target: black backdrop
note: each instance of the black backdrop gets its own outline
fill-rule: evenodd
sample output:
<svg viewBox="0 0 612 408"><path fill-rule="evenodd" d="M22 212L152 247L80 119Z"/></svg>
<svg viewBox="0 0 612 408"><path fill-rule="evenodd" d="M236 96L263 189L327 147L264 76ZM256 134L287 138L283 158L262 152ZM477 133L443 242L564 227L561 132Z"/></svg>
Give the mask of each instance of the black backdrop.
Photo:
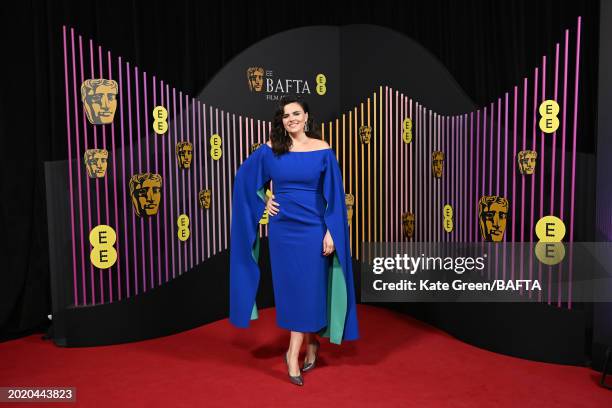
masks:
<svg viewBox="0 0 612 408"><path fill-rule="evenodd" d="M43 161L67 159L61 44L61 25L69 25L147 71L153 71L187 93L196 94L231 58L257 41L284 30L309 25L377 24L394 29L417 40L441 60L477 105L486 104L520 81L563 36L563 29L575 27L577 16L583 16L580 123L585 135L593 135L582 139L578 147L579 152L592 153L595 148L597 85L597 54L599 47L599 0L510 0L506 1L474 0L381 1L357 0L345 4L319 0L298 2L280 1L247 2L182 0L154 1L107 1L31 0L3 3L0 36L2 44L2 78L0 90L0 160L2 182L0 186L0 230L3 236L0 282L0 340L44 330L50 309L48 246Z"/></svg>

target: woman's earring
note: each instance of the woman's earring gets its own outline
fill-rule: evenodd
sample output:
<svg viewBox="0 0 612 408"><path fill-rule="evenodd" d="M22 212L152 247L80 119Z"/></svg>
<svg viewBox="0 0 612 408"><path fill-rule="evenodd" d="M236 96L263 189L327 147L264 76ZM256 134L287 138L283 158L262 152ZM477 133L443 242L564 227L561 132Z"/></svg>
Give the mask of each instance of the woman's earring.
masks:
<svg viewBox="0 0 612 408"><path fill-rule="evenodd" d="M306 122L304 129L305 132L308 132L309 130L308 122Z"/></svg>

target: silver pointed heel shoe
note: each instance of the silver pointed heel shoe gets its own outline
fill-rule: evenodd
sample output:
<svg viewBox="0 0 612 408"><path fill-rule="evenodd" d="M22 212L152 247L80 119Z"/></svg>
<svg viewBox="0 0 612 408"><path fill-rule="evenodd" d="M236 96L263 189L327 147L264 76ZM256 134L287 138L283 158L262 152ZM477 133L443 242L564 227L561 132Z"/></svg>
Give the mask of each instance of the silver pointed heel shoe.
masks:
<svg viewBox="0 0 612 408"><path fill-rule="evenodd" d="M306 372L312 370L315 366L317 358L320 345L319 341L316 341L316 345L315 358L312 362L308 363L304 362L303 369L302 367L302 372Z"/></svg>
<svg viewBox="0 0 612 408"><path fill-rule="evenodd" d="M299 386L303 386L304 384L303 378L301 374L297 376L292 376L289 372L289 368L287 354L286 352L285 357L285 362L287 366L288 374L289 378L291 382L292 383Z"/></svg>

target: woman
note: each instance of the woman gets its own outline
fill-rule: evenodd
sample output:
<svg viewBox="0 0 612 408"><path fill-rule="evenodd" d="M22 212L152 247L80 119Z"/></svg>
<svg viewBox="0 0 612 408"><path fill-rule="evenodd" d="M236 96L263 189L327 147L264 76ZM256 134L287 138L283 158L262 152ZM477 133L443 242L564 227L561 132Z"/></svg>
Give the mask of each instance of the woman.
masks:
<svg viewBox="0 0 612 408"><path fill-rule="evenodd" d="M340 169L333 151L326 142L318 139L305 101L287 97L281 103L275 115L269 141L255 150L239 168L235 178L232 211L230 266L230 321L238 327L248 327L249 320L257 318L255 299L259 278L258 258L259 244L257 226L265 206L269 214L269 246L278 326L291 331L289 347L283 358L287 364L290 381L297 385L304 385L297 360L302 344L306 343L306 355L303 368L304 372L314 368L320 343L316 338L317 334L329 338L331 342L338 344L343 340L356 340L358 335L346 205ZM273 194L265 204L264 184L272 179Z"/></svg>

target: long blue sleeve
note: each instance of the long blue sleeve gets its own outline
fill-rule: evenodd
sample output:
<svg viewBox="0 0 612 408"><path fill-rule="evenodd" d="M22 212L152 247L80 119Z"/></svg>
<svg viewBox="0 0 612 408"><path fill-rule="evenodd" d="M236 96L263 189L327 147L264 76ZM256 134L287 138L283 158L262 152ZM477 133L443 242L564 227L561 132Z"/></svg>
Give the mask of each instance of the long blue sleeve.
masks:
<svg viewBox="0 0 612 408"><path fill-rule="evenodd" d="M344 188L340 168L333 150L329 148L324 163L324 170L323 191L327 206L324 216L324 220L334 242L335 248L329 273L328 292L328 305L329 325L320 335L330 338L330 342L340 344L342 340L355 340L359 338L356 308L350 247L350 241Z"/></svg>
<svg viewBox="0 0 612 408"><path fill-rule="evenodd" d="M264 159L268 149L259 147L240 166L235 176L232 201L230 251L230 322L238 327L248 327L251 319L257 318L257 311L255 300L260 278L260 272L258 264L259 248L259 222L265 209L264 193L265 183L270 180Z"/></svg>

